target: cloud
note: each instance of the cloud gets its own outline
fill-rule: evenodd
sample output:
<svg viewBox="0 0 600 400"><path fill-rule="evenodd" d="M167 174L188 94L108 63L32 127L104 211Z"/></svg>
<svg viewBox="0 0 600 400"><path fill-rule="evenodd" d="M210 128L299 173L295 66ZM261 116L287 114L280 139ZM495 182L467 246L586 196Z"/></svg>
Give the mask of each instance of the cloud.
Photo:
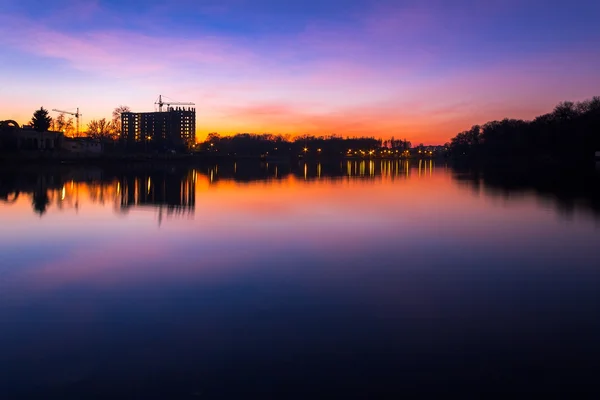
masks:
<svg viewBox="0 0 600 400"><path fill-rule="evenodd" d="M40 67L49 59L59 60L62 68L76 70L92 76L95 80L80 78L76 91L94 94L100 87L113 102L124 94L133 99L160 93L198 103L198 127L200 131L298 133L389 136L402 136L414 141L441 142L473 124L504 117L530 118L549 109L558 101L568 99L576 100L597 94L589 91L599 85L592 70L600 65L598 54L589 51L588 42L578 49L556 48L554 53L514 51L515 42L498 40L507 47L477 40L480 30L489 20L478 20L463 10L471 10L478 16L489 16L497 12L504 18L514 10L500 1L484 6L472 1L463 1L461 9L437 2L433 8L410 2L388 2L367 8L360 14L354 9L336 14L336 18L315 17L303 18L303 28L283 32L270 28L246 34L234 29L218 30L209 35L203 28L184 26L169 30L169 26L152 27L160 7L153 5L130 25L115 23L120 13L101 9L94 3L82 12L83 17L94 20L107 15L110 22L104 25L89 24L66 30L52 18L40 21L7 15L0 16L0 44L41 58ZM75 85L53 82L44 78L43 84L33 87L37 100L48 94L67 96ZM92 115L101 102L99 95L87 104L77 102ZM228 13L236 10L229 1L227 8L207 9L207 13Z"/></svg>
<svg viewBox="0 0 600 400"><path fill-rule="evenodd" d="M66 33L26 19L8 17L0 17L0 42L13 48L40 56L62 60L79 70L94 72L110 76L123 76L166 72L173 68L194 65L229 66L252 62L254 56L251 51L237 47L225 38L205 37L199 39L165 38L120 29L92 30L80 33Z"/></svg>

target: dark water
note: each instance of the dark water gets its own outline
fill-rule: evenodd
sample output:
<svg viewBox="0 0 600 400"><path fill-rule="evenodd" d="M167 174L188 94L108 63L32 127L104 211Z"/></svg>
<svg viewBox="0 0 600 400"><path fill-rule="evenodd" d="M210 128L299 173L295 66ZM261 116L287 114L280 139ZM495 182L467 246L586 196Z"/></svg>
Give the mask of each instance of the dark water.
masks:
<svg viewBox="0 0 600 400"><path fill-rule="evenodd" d="M78 169L52 168L0 171L0 399L67 399L372 398L411 396L526 397L541 393L563 396L599 392L600 350L600 210L597 194L599 180L595 172L547 177L522 171L484 172L437 165L431 162L351 162L328 164L179 166Z"/></svg>

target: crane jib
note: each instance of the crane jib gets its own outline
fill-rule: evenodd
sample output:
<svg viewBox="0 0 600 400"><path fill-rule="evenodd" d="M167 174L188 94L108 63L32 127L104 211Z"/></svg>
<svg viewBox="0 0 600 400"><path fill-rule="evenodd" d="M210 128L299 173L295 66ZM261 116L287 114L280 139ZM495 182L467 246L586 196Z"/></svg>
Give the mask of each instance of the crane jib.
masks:
<svg viewBox="0 0 600 400"><path fill-rule="evenodd" d="M77 108L76 112L72 112L63 110L56 109L52 109L52 111L61 113L75 116L76 120L76 128L77 136L79 136L80 117L83 115L79 113L79 108Z"/></svg>

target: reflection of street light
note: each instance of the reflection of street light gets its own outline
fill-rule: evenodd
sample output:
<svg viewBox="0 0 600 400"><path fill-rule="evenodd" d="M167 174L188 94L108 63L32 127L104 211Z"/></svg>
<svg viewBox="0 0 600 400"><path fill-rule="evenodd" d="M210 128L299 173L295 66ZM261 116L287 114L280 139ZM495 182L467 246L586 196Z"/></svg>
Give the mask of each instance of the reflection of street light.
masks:
<svg viewBox="0 0 600 400"><path fill-rule="evenodd" d="M319 149L317 149L318 152L322 152L321 151L320 147Z"/></svg>

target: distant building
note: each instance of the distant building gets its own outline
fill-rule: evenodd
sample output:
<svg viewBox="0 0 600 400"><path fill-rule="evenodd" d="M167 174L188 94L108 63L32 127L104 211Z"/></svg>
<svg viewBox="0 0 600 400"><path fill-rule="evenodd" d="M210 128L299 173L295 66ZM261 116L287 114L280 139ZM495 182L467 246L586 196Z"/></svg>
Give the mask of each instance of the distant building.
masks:
<svg viewBox="0 0 600 400"><path fill-rule="evenodd" d="M196 117L195 108L168 107L166 111L142 113L127 112L121 114L122 129L121 138L127 147L135 147L140 149L171 150L183 149L192 147L195 143L195 125Z"/></svg>
<svg viewBox="0 0 600 400"><path fill-rule="evenodd" d="M21 127L14 121L9 120L5 121L0 121L0 148L7 150L18 150L43 151L59 150L64 136L62 132L51 131L39 132L35 130L29 125L24 125Z"/></svg>
<svg viewBox="0 0 600 400"><path fill-rule="evenodd" d="M62 148L70 153L76 154L97 155L102 154L103 150L102 143L98 140L87 138L65 138L62 142Z"/></svg>

